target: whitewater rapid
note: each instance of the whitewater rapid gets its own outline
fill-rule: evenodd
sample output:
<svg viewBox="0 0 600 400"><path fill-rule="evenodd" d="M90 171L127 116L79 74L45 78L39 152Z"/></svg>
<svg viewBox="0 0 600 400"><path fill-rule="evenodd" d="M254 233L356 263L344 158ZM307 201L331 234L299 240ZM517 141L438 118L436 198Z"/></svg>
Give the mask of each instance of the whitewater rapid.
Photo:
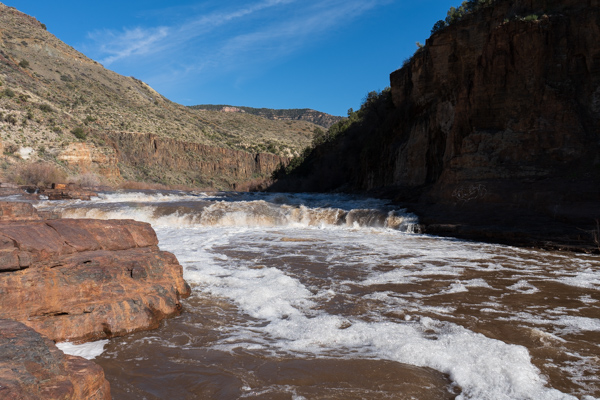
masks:
<svg viewBox="0 0 600 400"><path fill-rule="evenodd" d="M146 192L104 193L91 202L42 202L36 206L73 218L130 218L151 223L157 232L161 249L173 252L184 267L184 277L193 287L193 296L229 302L237 314L219 329L219 338L209 345L215 350L233 353L239 348L273 357L364 359L388 360L436 370L448 375L460 399L593 399L600 391L598 381L600 347L594 341L600 331L600 257L546 252L418 235L418 217L384 201L339 195ZM558 389L552 385L560 379L568 381ZM98 344L91 344L93 356L98 356ZM202 308L190 308L188 312L203 313ZM85 356L85 346L76 350ZM555 296L558 287L563 293Z"/></svg>

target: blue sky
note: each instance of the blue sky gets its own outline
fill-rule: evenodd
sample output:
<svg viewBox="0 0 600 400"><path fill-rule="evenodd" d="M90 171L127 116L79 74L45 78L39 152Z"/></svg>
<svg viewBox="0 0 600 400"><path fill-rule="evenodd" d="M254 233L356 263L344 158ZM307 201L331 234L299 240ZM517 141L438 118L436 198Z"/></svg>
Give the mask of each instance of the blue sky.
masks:
<svg viewBox="0 0 600 400"><path fill-rule="evenodd" d="M205 104L226 104L273 108L310 108L336 115L345 115L349 108L357 109L367 93L372 90L380 90L389 85L389 74L398 68L416 49L415 41L423 42L429 37L430 29L437 20L444 18L448 9L459 4L459 0L305 0L196 1L122 0L85 1L76 0L2 0L6 4L35 17L60 39L113 71L145 81L170 100L186 105Z"/></svg>

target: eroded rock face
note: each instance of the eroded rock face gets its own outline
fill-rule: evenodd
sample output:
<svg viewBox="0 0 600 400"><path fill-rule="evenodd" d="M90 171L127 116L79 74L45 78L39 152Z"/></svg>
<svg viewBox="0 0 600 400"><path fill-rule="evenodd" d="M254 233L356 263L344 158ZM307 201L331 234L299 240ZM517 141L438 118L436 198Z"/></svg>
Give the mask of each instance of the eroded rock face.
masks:
<svg viewBox="0 0 600 400"><path fill-rule="evenodd" d="M13 220L37 220L41 219L36 209L32 205L28 203L14 202L0 202L0 221Z"/></svg>
<svg viewBox="0 0 600 400"><path fill-rule="evenodd" d="M281 164L287 164L288 159L273 154L265 153L252 154L242 151L210 146L206 145L167 138L162 138L152 134L115 132L105 133L105 141L113 145L118 150L117 155L119 160L122 164L131 166L137 169L141 168L149 174L157 177L167 175L182 182L190 183L197 186L218 187L237 190L251 186L259 186L269 180L272 173Z"/></svg>
<svg viewBox="0 0 600 400"><path fill-rule="evenodd" d="M51 399L72 400L110 400L110 386L101 367L80 357L66 355L55 346L54 342L21 323L15 321L0 319L0 398L15 400L47 400Z"/></svg>
<svg viewBox="0 0 600 400"><path fill-rule="evenodd" d="M395 138L399 146L385 150L386 156L396 159L390 175L378 174L381 178L372 184L408 186L434 185L429 194L432 201L455 202L469 198L478 202L522 204L536 203L535 194L525 186L530 183L554 193L555 201L567 201L562 188L566 182L580 181L583 198L597 201L598 187L585 188L591 183L600 181L600 115L598 105L600 89L600 29L597 22L600 16L597 1L554 1L523 0L500 2L432 36L408 66L391 74L391 84L394 106L409 122L396 127ZM518 191L506 191L505 181L517 182ZM531 14L542 15L538 20L526 21L517 17Z"/></svg>
<svg viewBox="0 0 600 400"><path fill-rule="evenodd" d="M128 220L62 220L0 222L0 317L19 321L56 341L85 341L116 336L140 330L155 328L163 318L178 313L181 309L179 298L189 295L190 290L182 276L182 267L171 253L160 251L155 233L149 224Z"/></svg>
<svg viewBox="0 0 600 400"><path fill-rule="evenodd" d="M65 162L71 168L81 171L94 171L107 178L113 180L121 178L119 169L117 164L118 160L115 154L114 150L106 148L100 149L89 143L81 143L72 143L58 154L57 159Z"/></svg>
<svg viewBox="0 0 600 400"><path fill-rule="evenodd" d="M273 190L321 191L336 190L368 192L395 199L418 213L428 233L447 234L440 226L453 226L451 235L516 244L599 251L593 239L600 214L600 5L598 0L497 0L493 4L434 34L404 67L391 74L391 98L379 109L371 110L363 123L354 125L334 141L319 147L309 156L296 175L273 186Z"/></svg>

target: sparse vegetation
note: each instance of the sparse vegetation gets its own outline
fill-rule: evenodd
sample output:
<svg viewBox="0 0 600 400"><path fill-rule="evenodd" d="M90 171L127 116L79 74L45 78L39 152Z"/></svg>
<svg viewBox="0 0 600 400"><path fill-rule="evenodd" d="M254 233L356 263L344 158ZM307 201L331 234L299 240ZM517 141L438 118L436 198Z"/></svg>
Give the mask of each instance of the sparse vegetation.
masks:
<svg viewBox="0 0 600 400"><path fill-rule="evenodd" d="M45 162L39 162L35 163L22 164L15 170L10 178L15 183L21 185L49 186L53 183L62 182L66 180L67 175L65 171L54 164Z"/></svg>
<svg viewBox="0 0 600 400"><path fill-rule="evenodd" d="M85 140L87 138L87 134L83 128L81 127L76 127L72 129L71 132L75 137L81 140Z"/></svg>
<svg viewBox="0 0 600 400"><path fill-rule="evenodd" d="M97 121L97 117L94 117L90 115L87 115L84 121L84 122L86 125L92 122L93 122Z"/></svg>
<svg viewBox="0 0 600 400"><path fill-rule="evenodd" d="M366 95L360 108L358 111L349 110L349 115L347 119L340 121L333 125L325 132L321 130L315 130L313 134L313 139L310 146L306 147L300 155L293 158L287 166L281 165L277 170L273 172L272 179L278 179L291 174L300 167L306 158L310 156L314 149L327 143L335 141L339 137L344 135L351 127L362 124L368 118L372 118L373 115L384 114L391 106L391 88L388 87L381 91L371 91Z"/></svg>
<svg viewBox="0 0 600 400"><path fill-rule="evenodd" d="M14 91L9 88L6 88L2 93L4 97L14 98L16 95Z"/></svg>
<svg viewBox="0 0 600 400"><path fill-rule="evenodd" d="M473 12L483 8L491 6L496 0L464 0L459 7L452 7L448 10L447 14L446 19L437 21L432 28L431 33L432 35L443 29L448 26L454 24L462 19L467 15Z"/></svg>
<svg viewBox="0 0 600 400"><path fill-rule="evenodd" d="M42 111L48 113L54 112L54 110L50 105L44 103L42 104L41 104L37 107Z"/></svg>
<svg viewBox="0 0 600 400"><path fill-rule="evenodd" d="M18 121L14 114L8 114L8 115L4 117L4 121L12 125L16 125Z"/></svg>
<svg viewBox="0 0 600 400"><path fill-rule="evenodd" d="M75 183L79 184L81 186L86 188L90 188L99 186L103 184L102 178L98 175L93 173L88 172L79 175L74 179Z"/></svg>
<svg viewBox="0 0 600 400"><path fill-rule="evenodd" d="M276 120L261 118L247 110L243 113L222 113L191 109L174 103L163 97L142 81L131 79L101 68L97 63L83 59L81 54L43 30L45 26L41 24L29 24L31 20L19 13L0 13L0 24L6 52L4 56L13 61L12 68L3 69L0 86L2 141L5 147L11 142L20 148L36 149L30 155L32 161L42 158L49 162L60 164L56 157L73 142L84 141L93 146L92 150L114 156L113 142L96 140L115 134L140 132L190 143L229 148L253 153L264 152L291 158L311 143L312 133L318 125L301 119L303 115L332 118L335 123L339 118L312 110L285 111L260 109L264 117L271 116ZM123 177L132 180L146 179L167 184L209 185L213 180L230 184L236 182L234 175L241 173L232 170L231 175L215 178L209 174L200 178L181 171L167 171L157 168L148 174L138 171L138 166L127 165L118 167ZM47 48L63 55L58 63L46 53L35 51L33 44L42 39ZM91 167L92 172L98 172L95 162ZM68 162L64 162L64 168L69 168ZM21 161L11 158L11 163Z"/></svg>

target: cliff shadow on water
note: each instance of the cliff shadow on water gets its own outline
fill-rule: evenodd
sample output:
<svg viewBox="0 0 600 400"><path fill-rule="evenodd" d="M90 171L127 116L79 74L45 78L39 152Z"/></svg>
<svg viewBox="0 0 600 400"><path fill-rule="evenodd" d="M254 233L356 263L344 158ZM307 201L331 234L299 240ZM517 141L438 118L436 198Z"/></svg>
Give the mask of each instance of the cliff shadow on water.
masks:
<svg viewBox="0 0 600 400"><path fill-rule="evenodd" d="M485 2L470 10L449 12L447 20L437 23L431 36L401 68L390 75L390 89L369 94L360 110L349 113L349 118L333 126L297 159L274 174L277 179L270 189L276 191L330 191L363 192L401 202L419 215L426 231L430 233L519 245L600 252L598 221L600 217L600 11L597 1L498 1Z"/></svg>

